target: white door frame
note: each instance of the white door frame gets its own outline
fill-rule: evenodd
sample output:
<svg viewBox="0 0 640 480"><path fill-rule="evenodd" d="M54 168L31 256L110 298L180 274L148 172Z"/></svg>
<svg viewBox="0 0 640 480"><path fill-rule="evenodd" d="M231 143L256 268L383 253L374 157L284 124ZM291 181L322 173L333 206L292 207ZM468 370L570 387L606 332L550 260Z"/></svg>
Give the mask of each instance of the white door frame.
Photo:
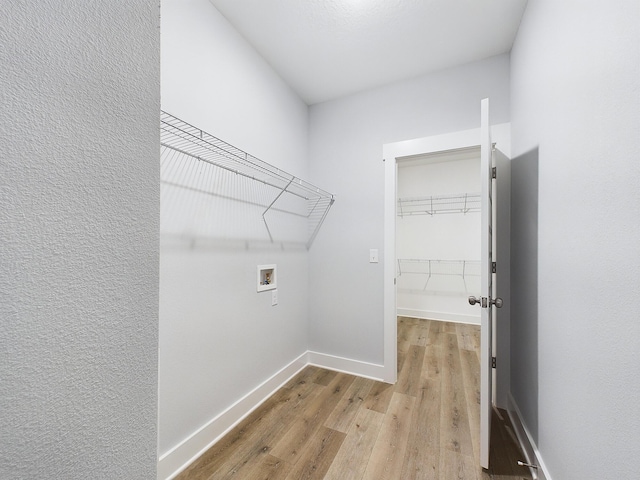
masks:
<svg viewBox="0 0 640 480"><path fill-rule="evenodd" d="M387 144L383 145L383 157L385 163L384 220L384 284L383 288L384 322L383 330L384 334L384 357L383 380L390 383L395 383L397 379L397 317L396 294L396 213L397 189L397 162L403 158L417 155L434 153L471 147L479 147L481 136L480 128L462 131ZM510 158L510 123L491 126L492 141L499 145L500 150Z"/></svg>

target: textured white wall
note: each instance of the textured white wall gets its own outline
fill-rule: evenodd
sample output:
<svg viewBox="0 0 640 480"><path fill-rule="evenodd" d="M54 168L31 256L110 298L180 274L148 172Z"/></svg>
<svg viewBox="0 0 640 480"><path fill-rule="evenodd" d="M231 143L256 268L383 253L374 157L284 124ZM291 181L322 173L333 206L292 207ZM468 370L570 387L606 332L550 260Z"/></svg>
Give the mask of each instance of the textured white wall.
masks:
<svg viewBox="0 0 640 480"><path fill-rule="evenodd" d="M195 244L166 242L163 230L161 241L160 301L159 448L161 457L204 425L307 350L308 257L306 249L284 250L251 246L247 249L243 242L211 243L197 235ZM163 109L264 160L302 178L307 177L307 143L308 111L306 106L207 0L164 0L162 4L162 97ZM279 305L271 307L271 292L256 293L256 266L263 264L277 264ZM240 224L244 221L240 210L230 210ZM185 214L196 212L186 204Z"/></svg>
<svg viewBox="0 0 640 480"><path fill-rule="evenodd" d="M536 441L552 478L566 480L589 478L615 479L637 477L637 467L633 460L640 447L639 375L640 325L638 318L640 295L640 218L637 208L640 198L640 4L635 0L621 0L617 2L530 0L512 54L512 129L514 158L539 149L537 305L538 378L529 380L538 386ZM526 360L518 357L512 359L513 376L532 372ZM525 414L525 423L536 420ZM528 275L536 276L533 267Z"/></svg>
<svg viewBox="0 0 640 480"><path fill-rule="evenodd" d="M309 343L312 350L377 364L383 364L383 257L377 265L368 263L370 248L383 249L383 235L384 165L382 159L382 146L386 143L475 128L480 124L480 99L490 96L492 108L492 124L507 122L509 114L509 59L506 54L483 61L436 73L325 103L312 106L310 110L310 167L312 180L336 194L337 199L310 253L310 308Z"/></svg>
<svg viewBox="0 0 640 480"><path fill-rule="evenodd" d="M1 154L0 195L0 379L0 477L4 479L61 478L70 479L147 479L155 477L157 440L158 233L159 197L158 155L159 77L158 2L104 2L70 0L62 6L57 2L6 1L0 21L0 136Z"/></svg>

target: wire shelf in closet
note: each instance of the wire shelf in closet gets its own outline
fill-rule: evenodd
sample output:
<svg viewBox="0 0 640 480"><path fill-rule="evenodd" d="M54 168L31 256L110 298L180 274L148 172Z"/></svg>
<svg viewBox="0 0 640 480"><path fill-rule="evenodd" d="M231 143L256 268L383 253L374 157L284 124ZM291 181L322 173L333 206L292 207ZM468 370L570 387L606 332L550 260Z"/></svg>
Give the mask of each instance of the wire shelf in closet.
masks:
<svg viewBox="0 0 640 480"><path fill-rule="evenodd" d="M470 277L480 277L480 261L468 260L446 260L424 259L397 259L398 276L409 274L427 275L429 277L437 275L450 276L459 276L463 278Z"/></svg>
<svg viewBox="0 0 640 480"><path fill-rule="evenodd" d="M196 236L276 243L303 243L309 249L335 200L334 196L312 184L259 159L164 111L161 114L161 189L162 200L161 231Z"/></svg>
<svg viewBox="0 0 640 480"><path fill-rule="evenodd" d="M434 196L412 197L398 198L397 215L401 217L416 215L430 215L454 213L462 213L481 212L481 207L480 194L472 193L463 193L459 194L442 195Z"/></svg>

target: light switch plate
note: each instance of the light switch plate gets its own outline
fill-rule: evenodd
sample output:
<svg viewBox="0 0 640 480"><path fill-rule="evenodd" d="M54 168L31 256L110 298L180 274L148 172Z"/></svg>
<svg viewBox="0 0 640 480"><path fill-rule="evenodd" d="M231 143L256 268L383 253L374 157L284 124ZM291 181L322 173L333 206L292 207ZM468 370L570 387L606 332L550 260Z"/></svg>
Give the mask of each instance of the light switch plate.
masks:
<svg viewBox="0 0 640 480"><path fill-rule="evenodd" d="M272 290L272 306L274 306L278 304L278 295L277 290Z"/></svg>
<svg viewBox="0 0 640 480"><path fill-rule="evenodd" d="M378 249L370 249L370 257L369 262L372 263L377 263L379 262Z"/></svg>

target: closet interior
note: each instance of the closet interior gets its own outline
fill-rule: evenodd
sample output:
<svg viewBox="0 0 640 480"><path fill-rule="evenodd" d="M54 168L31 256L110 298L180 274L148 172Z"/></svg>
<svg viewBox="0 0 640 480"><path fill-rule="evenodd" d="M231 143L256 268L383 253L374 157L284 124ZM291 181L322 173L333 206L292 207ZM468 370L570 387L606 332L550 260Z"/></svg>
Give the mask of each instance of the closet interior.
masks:
<svg viewBox="0 0 640 480"><path fill-rule="evenodd" d="M396 249L397 303L398 315L420 318L471 323L480 323L479 312L468 304L467 297L479 293L480 284L480 148L469 148L412 157L398 162L397 191Z"/></svg>

